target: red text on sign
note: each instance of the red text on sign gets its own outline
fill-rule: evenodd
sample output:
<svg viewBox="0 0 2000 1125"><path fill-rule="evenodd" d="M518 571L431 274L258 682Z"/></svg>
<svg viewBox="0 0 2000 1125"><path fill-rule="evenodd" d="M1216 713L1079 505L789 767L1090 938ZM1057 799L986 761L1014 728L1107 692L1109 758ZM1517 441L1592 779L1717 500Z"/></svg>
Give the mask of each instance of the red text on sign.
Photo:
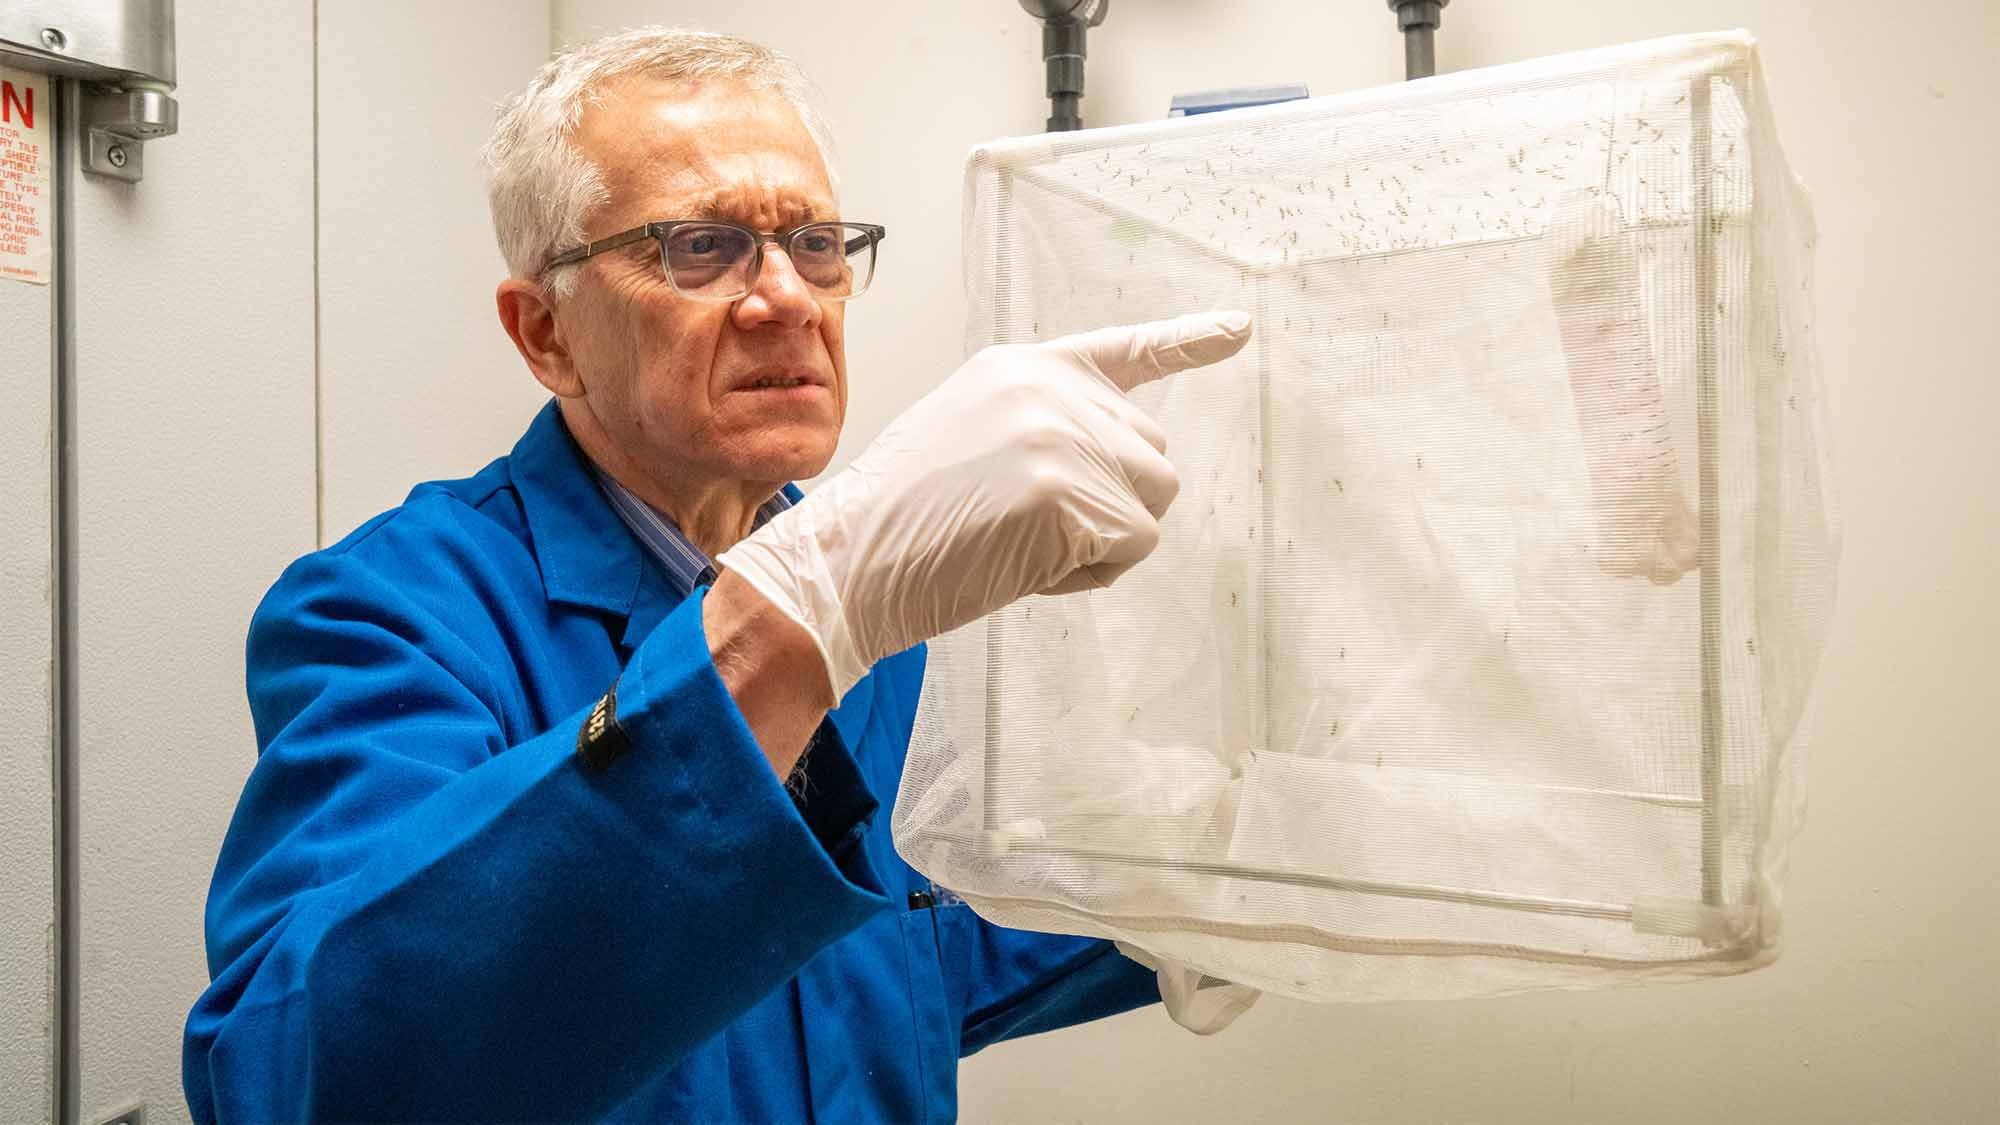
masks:
<svg viewBox="0 0 2000 1125"><path fill-rule="evenodd" d="M0 123L9 122L16 113L25 127L32 129L34 125L34 91L32 87L18 88L10 82L0 81Z"/></svg>

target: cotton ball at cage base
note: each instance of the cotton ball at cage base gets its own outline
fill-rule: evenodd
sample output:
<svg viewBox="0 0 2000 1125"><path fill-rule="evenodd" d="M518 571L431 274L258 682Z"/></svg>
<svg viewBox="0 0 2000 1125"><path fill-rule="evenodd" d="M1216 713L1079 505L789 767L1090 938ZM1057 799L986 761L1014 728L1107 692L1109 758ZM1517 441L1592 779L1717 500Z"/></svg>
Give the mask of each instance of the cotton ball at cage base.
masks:
<svg viewBox="0 0 2000 1125"><path fill-rule="evenodd" d="M899 849L914 866L999 924L1108 938L1161 972L1163 995L1184 1024L1212 1031L1263 990L1316 1001L1454 997L1738 973L1774 959L1785 850L1797 826L1803 718L1831 604L1839 535L1825 490L1810 304L1811 213L1779 147L1753 39L1737 33L1666 39L1263 109L989 144L968 161L965 225L970 348L1220 307L1252 310L1256 337L1235 359L1134 393L1164 427L1183 485L1154 556L1106 591L1020 602L934 642L893 824Z"/></svg>

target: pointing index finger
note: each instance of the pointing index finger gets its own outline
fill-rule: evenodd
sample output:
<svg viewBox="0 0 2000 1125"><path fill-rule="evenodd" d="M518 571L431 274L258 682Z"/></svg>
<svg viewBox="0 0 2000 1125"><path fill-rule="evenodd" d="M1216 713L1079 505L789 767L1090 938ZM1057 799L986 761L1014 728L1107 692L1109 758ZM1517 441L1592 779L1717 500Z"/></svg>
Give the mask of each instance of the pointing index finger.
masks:
<svg viewBox="0 0 2000 1125"><path fill-rule="evenodd" d="M1137 325L1110 327L1058 338L1045 346L1065 350L1088 363L1124 391L1184 370L1213 364L1238 353L1251 337L1252 317L1243 311L1222 311L1191 314Z"/></svg>

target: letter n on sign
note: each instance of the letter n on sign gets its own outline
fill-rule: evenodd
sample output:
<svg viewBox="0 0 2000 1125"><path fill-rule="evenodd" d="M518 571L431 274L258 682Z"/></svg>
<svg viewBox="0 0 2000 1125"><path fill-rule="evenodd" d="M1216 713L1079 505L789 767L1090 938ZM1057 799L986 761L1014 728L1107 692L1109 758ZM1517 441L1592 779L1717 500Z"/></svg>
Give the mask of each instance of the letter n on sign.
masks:
<svg viewBox="0 0 2000 1125"><path fill-rule="evenodd" d="M18 86L12 81L0 80L0 123L8 123L18 119L24 128L32 130L35 126L35 90L33 86Z"/></svg>

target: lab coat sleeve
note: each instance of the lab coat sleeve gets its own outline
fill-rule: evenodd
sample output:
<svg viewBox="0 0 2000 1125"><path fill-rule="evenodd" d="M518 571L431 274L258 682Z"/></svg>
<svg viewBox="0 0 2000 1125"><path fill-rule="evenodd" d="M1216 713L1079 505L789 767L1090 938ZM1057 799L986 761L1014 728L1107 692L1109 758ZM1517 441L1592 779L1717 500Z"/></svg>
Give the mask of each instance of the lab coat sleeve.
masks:
<svg viewBox="0 0 2000 1125"><path fill-rule="evenodd" d="M1110 941L1013 929L984 920L961 902L935 908L942 968L948 978L959 1029L958 1045L961 1055L969 1055L993 1043L1082 1023L1159 1001L1156 973L1123 956ZM906 743L912 733L920 701L925 652L915 653L917 674L878 677L886 703L900 723L899 734Z"/></svg>
<svg viewBox="0 0 2000 1125"><path fill-rule="evenodd" d="M980 967L969 990L961 1027L960 1052L968 1056L993 1043L1079 1024L1159 1001L1156 973L1120 954L1110 941L1014 930L973 917L974 962Z"/></svg>
<svg viewBox="0 0 2000 1125"><path fill-rule="evenodd" d="M701 596L689 597L638 648L619 679L619 717L634 747L600 773L582 769L573 753L584 707L545 732L508 746L493 702L506 661L351 556L321 554L296 563L260 609L249 635L249 695L262 749L228 834L208 900L210 984L187 1021L183 1083L198 1121L572 1119L599 1116L788 979L813 955L884 907L886 894L859 841L875 805L832 725L823 723L810 756L812 805L803 809L776 779L713 667L701 625Z"/></svg>

